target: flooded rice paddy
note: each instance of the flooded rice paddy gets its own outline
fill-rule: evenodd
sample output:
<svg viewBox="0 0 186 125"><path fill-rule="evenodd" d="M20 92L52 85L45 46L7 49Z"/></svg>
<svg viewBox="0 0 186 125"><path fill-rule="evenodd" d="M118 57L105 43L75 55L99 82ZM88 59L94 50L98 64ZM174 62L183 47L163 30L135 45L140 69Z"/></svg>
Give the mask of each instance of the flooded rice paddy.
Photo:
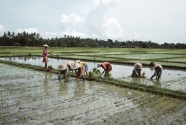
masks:
<svg viewBox="0 0 186 125"><path fill-rule="evenodd" d="M56 80L58 74L52 74L48 72L41 72L24 68L16 67L3 64L0 63L0 101L0 124L5 125L9 124L18 125L67 125L76 125L80 124L91 125L104 125L108 124L113 125L137 125L141 124L150 125L163 125L167 124L169 125L176 124L180 125L186 124L186 101L152 94L124 88L121 88L117 86L91 81L82 81L76 82L74 78L70 78L68 82Z"/></svg>
<svg viewBox="0 0 186 125"><path fill-rule="evenodd" d="M154 80L150 80L150 77L153 75L154 71L152 67L143 66L142 71L143 72L145 72L146 78L131 78L130 76L132 72L133 68L133 65L132 65L113 64L112 63L113 69L111 72L111 77L119 79L124 81L135 82L141 84L149 85L153 85L173 90L177 90L185 92L186 90L186 70L177 69L169 68L164 68L163 71L161 79L159 81L155 80L155 78L154 76ZM44 63L42 63L42 58L40 57L8 57L6 58L0 58L2 60L10 61L27 64L30 64L44 67ZM66 63L69 61L73 61L75 60L59 59L49 58L49 62L48 65L50 65L54 68L56 69L58 64L62 63ZM87 61L87 63L89 67L89 71L92 71L93 68L97 68L97 63L99 62L91 62ZM101 68L98 69L102 72L104 70Z"/></svg>

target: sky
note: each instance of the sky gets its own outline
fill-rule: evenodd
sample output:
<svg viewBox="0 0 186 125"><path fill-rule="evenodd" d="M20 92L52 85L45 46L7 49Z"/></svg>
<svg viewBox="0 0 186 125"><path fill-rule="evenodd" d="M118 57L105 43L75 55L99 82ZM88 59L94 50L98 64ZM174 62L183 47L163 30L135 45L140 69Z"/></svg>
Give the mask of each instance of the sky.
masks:
<svg viewBox="0 0 186 125"><path fill-rule="evenodd" d="M41 37L46 38L57 38L63 37L66 35L83 38L91 38L100 40L107 40L109 39L121 41L131 40L146 41L150 41L161 44L165 43L186 43L186 0L0 0L0 36L9 31L16 33L25 31L29 33L34 32L39 33Z"/></svg>

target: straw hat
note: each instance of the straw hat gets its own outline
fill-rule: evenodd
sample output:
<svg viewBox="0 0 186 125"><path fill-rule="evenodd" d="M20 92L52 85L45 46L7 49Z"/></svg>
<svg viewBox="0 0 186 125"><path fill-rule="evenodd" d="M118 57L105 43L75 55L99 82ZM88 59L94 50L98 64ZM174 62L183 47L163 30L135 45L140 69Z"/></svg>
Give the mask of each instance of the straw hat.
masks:
<svg viewBox="0 0 186 125"><path fill-rule="evenodd" d="M58 70L63 70L67 69L67 65L63 64L59 64L57 67Z"/></svg>
<svg viewBox="0 0 186 125"><path fill-rule="evenodd" d="M140 63L135 63L134 66L136 69L141 69L142 68L142 64Z"/></svg>
<svg viewBox="0 0 186 125"><path fill-rule="evenodd" d="M97 65L97 69L99 67L101 67L101 63L98 63Z"/></svg>
<svg viewBox="0 0 186 125"><path fill-rule="evenodd" d="M76 62L77 63L72 64L71 68L74 69L76 69L80 67L80 64Z"/></svg>
<svg viewBox="0 0 186 125"><path fill-rule="evenodd" d="M43 47L48 47L46 48L50 47L46 44L44 44Z"/></svg>
<svg viewBox="0 0 186 125"><path fill-rule="evenodd" d="M155 63L154 68L158 67L162 69L163 68L160 64L156 64Z"/></svg>
<svg viewBox="0 0 186 125"><path fill-rule="evenodd" d="M80 63L80 60L75 60L75 63Z"/></svg>

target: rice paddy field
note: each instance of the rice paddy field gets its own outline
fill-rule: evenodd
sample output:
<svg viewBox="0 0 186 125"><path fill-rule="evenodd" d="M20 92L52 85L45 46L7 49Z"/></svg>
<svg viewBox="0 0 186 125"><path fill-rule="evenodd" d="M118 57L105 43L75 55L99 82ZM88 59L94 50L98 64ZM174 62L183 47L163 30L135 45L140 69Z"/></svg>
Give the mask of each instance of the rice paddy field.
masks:
<svg viewBox="0 0 186 125"><path fill-rule="evenodd" d="M68 125L72 124L77 125L103 125L107 124L130 125L173 125L182 125L186 124L186 101L178 99L138 91L98 82L90 81L81 81L76 82L75 78L70 78L69 81L60 80L56 80L57 75L49 72L42 72L29 69L12 66L4 64L0 64L0 89L1 93L0 100L0 124L5 125L9 124L18 125L22 124L25 125Z"/></svg>
<svg viewBox="0 0 186 125"><path fill-rule="evenodd" d="M137 48L68 48L50 47L52 48L48 48L48 51L52 54L48 57L54 58L58 58L79 59L83 60L102 61L108 61L118 63L130 63L132 64L136 62L140 62L146 65L149 65L151 61L152 62L159 63L165 66L186 68L186 50L182 49L167 49ZM43 48L41 47L0 47L0 57L5 56L3 57L12 56L26 56L30 55L37 56L41 56Z"/></svg>
<svg viewBox="0 0 186 125"><path fill-rule="evenodd" d="M183 99L178 99L162 95L158 95L154 94L121 87L101 82L83 80L77 81L72 77L67 81L61 80L57 80L57 74L49 72L38 71L31 69L14 66L0 63L0 124L5 125L9 124L18 125L22 124L27 125L84 125L186 125L186 101ZM128 48L48 48L51 53L48 58L61 59L69 59L73 60L78 59L85 61L99 62L108 61L114 64L126 64L133 66L135 62L140 62L146 67L153 67L149 64L152 62L161 64L165 68L175 68L170 70L165 70L164 75L167 79L163 79L159 81L153 81L151 85L158 86L168 89L184 92L186 91L186 78L184 74L186 67L186 55L185 57L186 50L158 49ZM41 47L0 47L0 58L9 57L19 57L32 56L41 57L43 48ZM140 84L150 85L149 80L140 79ZM121 78L123 81L132 82L130 78ZM177 73L177 69L183 70ZM172 71L171 74L167 72Z"/></svg>

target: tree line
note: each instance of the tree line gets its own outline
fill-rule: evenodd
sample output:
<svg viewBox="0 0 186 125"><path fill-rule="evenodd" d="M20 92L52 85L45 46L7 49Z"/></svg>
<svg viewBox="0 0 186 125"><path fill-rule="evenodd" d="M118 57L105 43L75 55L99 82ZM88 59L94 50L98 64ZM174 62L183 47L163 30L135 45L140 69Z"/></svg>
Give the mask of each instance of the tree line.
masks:
<svg viewBox="0 0 186 125"><path fill-rule="evenodd" d="M52 47L100 47L119 48L119 47L126 48L179 48L184 49L186 48L186 44L182 43L169 43L159 44L154 42L148 41L138 41L134 40L130 41L131 40L121 41L116 41L118 40L113 41L112 39L105 40L101 40L89 38L85 38L75 37L67 35L64 35L64 37L59 38L43 39L39 34L34 32L32 33L28 33L24 31L25 32L14 34L16 33L12 32L8 31L7 33L4 32L3 36L0 36L0 46L42 46L43 44L47 44Z"/></svg>

